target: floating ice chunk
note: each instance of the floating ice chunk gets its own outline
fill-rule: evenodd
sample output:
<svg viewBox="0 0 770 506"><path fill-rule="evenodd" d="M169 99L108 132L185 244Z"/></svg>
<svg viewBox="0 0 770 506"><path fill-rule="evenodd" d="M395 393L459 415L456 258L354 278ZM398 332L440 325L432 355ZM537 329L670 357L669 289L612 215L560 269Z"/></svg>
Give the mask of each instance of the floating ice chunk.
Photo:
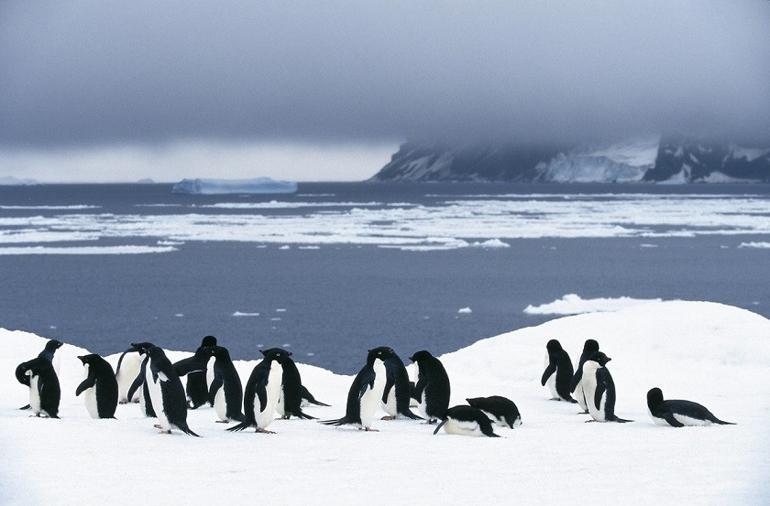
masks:
<svg viewBox="0 0 770 506"><path fill-rule="evenodd" d="M178 250L171 246L137 246L127 245L125 246L95 246L73 247L49 247L41 246L19 247L0 247L0 255L106 255L131 254L164 253Z"/></svg>
<svg viewBox="0 0 770 506"><path fill-rule="evenodd" d="M279 247L279 250L290 250L291 248L291 246L287 245L281 245L283 246Z"/></svg>
<svg viewBox="0 0 770 506"><path fill-rule="evenodd" d="M649 243L643 243L638 246L641 248L657 248L658 246L657 244Z"/></svg>
<svg viewBox="0 0 770 506"><path fill-rule="evenodd" d="M740 243L739 248L757 248L761 249L770 248L770 242L744 242Z"/></svg>
<svg viewBox="0 0 770 506"><path fill-rule="evenodd" d="M260 313L258 312L243 312L237 311L232 314L233 317L256 317L260 315Z"/></svg>
<svg viewBox="0 0 770 506"><path fill-rule="evenodd" d="M298 184L294 182L275 180L265 177L258 177L260 178L237 180L217 179L184 179L173 186L172 193L195 194L262 194L285 193L296 193Z"/></svg>
<svg viewBox="0 0 770 506"><path fill-rule="evenodd" d="M178 313L173 316L180 318L185 316L184 315L183 313L182 313Z"/></svg>
<svg viewBox="0 0 770 506"><path fill-rule="evenodd" d="M285 312L288 311L284 308L278 308L274 311L281 313L281 312Z"/></svg>
<svg viewBox="0 0 770 506"><path fill-rule="evenodd" d="M462 307L464 308L460 308L457 312L459 314L470 314L472 313L472 309L469 307Z"/></svg>
<svg viewBox="0 0 770 506"><path fill-rule="evenodd" d="M662 299L636 299L628 297L608 298L582 299L578 294L566 294L562 298L549 303L537 306L529 305L524 309L524 313L530 314L549 315L553 314L562 315L568 315L597 312L613 312L626 308L651 303L657 303L662 302Z"/></svg>
<svg viewBox="0 0 770 506"><path fill-rule="evenodd" d="M474 247L489 248L507 248L511 246L508 243L504 242L499 239L495 238L496 239L491 239L484 241L471 243L470 246Z"/></svg>

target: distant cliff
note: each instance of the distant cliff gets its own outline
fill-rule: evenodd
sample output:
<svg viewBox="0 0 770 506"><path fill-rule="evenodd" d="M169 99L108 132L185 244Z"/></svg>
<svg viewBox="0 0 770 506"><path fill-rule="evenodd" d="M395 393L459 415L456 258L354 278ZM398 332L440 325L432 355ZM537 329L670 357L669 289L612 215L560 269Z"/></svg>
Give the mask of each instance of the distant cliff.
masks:
<svg viewBox="0 0 770 506"><path fill-rule="evenodd" d="M601 146L545 147L524 147L511 144L503 144L450 146L437 144L405 143L370 181L461 181L548 182L654 182L667 183L770 182L770 148L748 148L727 143L701 141L684 137L667 136L633 140Z"/></svg>

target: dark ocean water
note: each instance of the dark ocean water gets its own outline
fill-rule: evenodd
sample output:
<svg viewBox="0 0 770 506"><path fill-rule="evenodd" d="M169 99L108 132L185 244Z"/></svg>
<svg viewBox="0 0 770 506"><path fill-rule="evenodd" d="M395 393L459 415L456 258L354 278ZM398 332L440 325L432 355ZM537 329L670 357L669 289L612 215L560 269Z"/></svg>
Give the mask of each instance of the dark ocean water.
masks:
<svg viewBox="0 0 770 506"><path fill-rule="evenodd" d="M105 255L16 254L0 256L0 327L25 330L73 343L103 354L118 352L133 340L149 340L171 349L194 350L203 335L214 334L238 358L256 358L258 347L287 346L298 360L349 374L358 369L368 348L388 343L404 358L423 347L439 355L514 328L538 324L553 317L524 314L526 305L547 303L572 292L584 297L629 297L719 301L770 316L770 249L738 247L743 242L770 240L764 232L683 237L505 238L508 248L463 248L429 251L390 250L371 244L321 244L318 249L282 248L281 242L185 240L169 253ZM444 206L441 199L514 194L588 194L587 199L604 200L607 192L669 195L694 194L752 195L760 208L755 219L768 221L770 187L762 185L728 185L664 187L641 185L456 185L303 183L295 196L195 196L171 194L169 185L44 185L33 187L0 187L1 247L112 245L127 245L126 234L89 240L9 242L8 230L55 231L63 225L39 222L34 217L59 217L66 214L127 216L146 215L163 222L166 216L194 213L212 216L251 214L301 216L316 212L323 226L325 213L347 213L350 206L320 210L301 208L240 209L188 208L190 204L285 202L407 203L430 206ZM154 245L164 237L132 237L130 245ZM83 205L96 207L53 209L40 208ZM472 314L458 314L463 307L471 307ZM260 314L234 317L235 312Z"/></svg>

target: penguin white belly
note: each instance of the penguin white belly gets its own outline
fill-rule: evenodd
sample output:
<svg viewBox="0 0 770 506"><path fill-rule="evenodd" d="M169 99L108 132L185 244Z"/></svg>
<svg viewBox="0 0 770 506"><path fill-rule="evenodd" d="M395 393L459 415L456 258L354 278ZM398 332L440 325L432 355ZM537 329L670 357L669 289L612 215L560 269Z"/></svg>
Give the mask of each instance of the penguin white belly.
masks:
<svg viewBox="0 0 770 506"><path fill-rule="evenodd" d="M444 431L450 434L470 436L479 436L483 435L477 422L473 421L460 421L449 417L444 425Z"/></svg>
<svg viewBox="0 0 770 506"><path fill-rule="evenodd" d="M164 431L170 431L170 424L165 414L161 388L161 381L159 377L156 383L153 379L150 364L147 364L145 377L145 381L148 387L150 399L161 429Z"/></svg>
<svg viewBox="0 0 770 506"><path fill-rule="evenodd" d="M585 394L582 385L582 381L578 383L578 384L575 390L573 398L574 398L582 409L584 411L588 411L587 404Z"/></svg>
<svg viewBox="0 0 770 506"><path fill-rule="evenodd" d="M581 383L589 413L594 420L599 421L604 421L604 395L600 403L600 408L597 409L594 401L596 386L597 386L594 372L588 374L584 374Z"/></svg>
<svg viewBox="0 0 770 506"><path fill-rule="evenodd" d="M508 425L504 418L501 418L497 417L491 413L483 410L481 410L487 418L489 418L492 423L502 427L508 427Z"/></svg>
<svg viewBox="0 0 770 506"><path fill-rule="evenodd" d="M35 376L30 376L30 398L29 402L31 410L35 415L41 414L41 402L39 392L39 376L33 375Z"/></svg>
<svg viewBox="0 0 770 506"><path fill-rule="evenodd" d="M86 408L90 416L97 419L99 418L98 408L96 394L96 388L95 386L85 390L83 393Z"/></svg>
<svg viewBox="0 0 770 506"><path fill-rule="evenodd" d="M276 413L277 413L279 417L281 417L285 416L284 401L284 396L283 389L282 387L279 396L279 398L276 404Z"/></svg>
<svg viewBox="0 0 770 506"><path fill-rule="evenodd" d="M395 386L393 386L388 394L386 402L382 403L382 407L385 412L390 416L394 417L398 415L395 390Z"/></svg>
<svg viewBox="0 0 770 506"><path fill-rule="evenodd" d="M377 359L373 365L375 376L373 386L366 391L361 398L360 403L360 416L362 428L370 428L374 420L375 414L381 403L381 399L383 394L386 381L386 372L384 364L381 360Z"/></svg>
<svg viewBox="0 0 770 506"><path fill-rule="evenodd" d="M557 373L556 371L546 380L546 385L553 399L554 398L561 399L556 388L556 377Z"/></svg>
<svg viewBox="0 0 770 506"><path fill-rule="evenodd" d="M257 427L263 429L270 425L275 418L276 404L281 393L282 383L282 366L275 361L271 366L266 387L267 400L265 408L262 412L258 411L260 408L259 400L255 398L255 419L257 423Z"/></svg>
<svg viewBox="0 0 770 506"><path fill-rule="evenodd" d="M427 414L426 410L427 408L425 400L426 398L425 391L423 391L421 397L421 398L417 405L417 410L419 415L427 420L428 419L430 418Z"/></svg>
<svg viewBox="0 0 770 506"><path fill-rule="evenodd" d="M685 415L678 414L674 413L673 416L678 422L686 426L708 426L712 425L712 422L705 420L689 417Z"/></svg>
<svg viewBox="0 0 770 506"><path fill-rule="evenodd" d="M224 387L217 389L214 401L214 406L215 412L218 418L223 421L227 421L227 408L225 400Z"/></svg>
<svg viewBox="0 0 770 506"><path fill-rule="evenodd" d="M667 421L663 418L657 417L652 414L648 408L648 413L650 416L655 425L666 426L670 426Z"/></svg>
<svg viewBox="0 0 770 506"><path fill-rule="evenodd" d="M127 399L127 394L130 387L141 371L141 363L142 359L138 353L127 353L124 357L119 371L116 378L118 384L120 402L136 402L140 400L141 389L137 389L132 399Z"/></svg>

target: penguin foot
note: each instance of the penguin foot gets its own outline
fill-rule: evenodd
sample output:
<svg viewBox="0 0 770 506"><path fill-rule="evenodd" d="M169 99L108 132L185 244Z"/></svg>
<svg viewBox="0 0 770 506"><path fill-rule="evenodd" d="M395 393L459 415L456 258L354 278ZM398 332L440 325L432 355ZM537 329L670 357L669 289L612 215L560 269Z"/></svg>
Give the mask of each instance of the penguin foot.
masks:
<svg viewBox="0 0 770 506"><path fill-rule="evenodd" d="M229 424L229 420L216 420L215 423Z"/></svg>
<svg viewBox="0 0 770 506"><path fill-rule="evenodd" d="M277 434L273 431L271 431L261 428L257 428L255 432L256 433L273 434Z"/></svg>
<svg viewBox="0 0 770 506"><path fill-rule="evenodd" d="M587 420L583 423L592 423L597 422L597 420L591 419L589 420Z"/></svg>
<svg viewBox="0 0 770 506"><path fill-rule="evenodd" d="M172 433L170 429L166 430L160 430L159 434L171 435Z"/></svg>
<svg viewBox="0 0 770 506"><path fill-rule="evenodd" d="M365 428L359 428L359 430L363 430L366 432L379 432L379 430L377 429L372 428L368 427L363 427Z"/></svg>
<svg viewBox="0 0 770 506"><path fill-rule="evenodd" d="M128 404L128 401L126 400L121 400L120 399L119 404L123 405Z"/></svg>
<svg viewBox="0 0 770 506"><path fill-rule="evenodd" d="M549 400L554 401L559 401L563 400L559 397L552 397L554 398L550 398Z"/></svg>
<svg viewBox="0 0 770 506"><path fill-rule="evenodd" d="M585 415L590 413L586 410L586 411L575 413L579 415Z"/></svg>
<svg viewBox="0 0 770 506"><path fill-rule="evenodd" d="M382 417L381 420L388 421L396 420L397 417L395 416L388 415Z"/></svg>
<svg viewBox="0 0 770 506"><path fill-rule="evenodd" d="M157 429L162 429L163 427L159 424L154 424L153 427Z"/></svg>

